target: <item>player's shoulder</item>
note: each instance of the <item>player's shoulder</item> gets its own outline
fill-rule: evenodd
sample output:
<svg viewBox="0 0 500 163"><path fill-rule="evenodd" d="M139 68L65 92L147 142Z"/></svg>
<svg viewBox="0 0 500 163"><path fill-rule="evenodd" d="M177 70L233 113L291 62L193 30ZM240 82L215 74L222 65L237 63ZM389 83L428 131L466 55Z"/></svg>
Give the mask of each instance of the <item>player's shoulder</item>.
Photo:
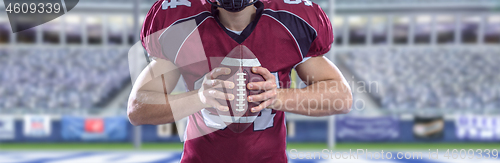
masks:
<svg viewBox="0 0 500 163"><path fill-rule="evenodd" d="M314 3L309 0L261 0L264 4L265 8L264 9L265 11L284 12L290 13L305 19L307 19L312 16L317 14L318 13L323 13L323 11L318 4Z"/></svg>
<svg viewBox="0 0 500 163"><path fill-rule="evenodd" d="M291 23L304 22L308 25L314 28L324 28L326 23L327 25L329 20L324 12L318 4L314 3L309 0L261 0L264 4L264 10L263 14L271 17L279 21L283 24Z"/></svg>
<svg viewBox="0 0 500 163"><path fill-rule="evenodd" d="M165 28L177 22L187 19L192 18L204 13L209 14L210 12L210 5L204 0L157 0L152 6L146 17L146 21L150 20L151 22L145 24L149 24L158 23L154 25L158 28Z"/></svg>
<svg viewBox="0 0 500 163"><path fill-rule="evenodd" d="M152 56L164 59L172 59L167 57L163 54L162 47L163 46L159 41L160 37L165 33L165 31L176 24L182 24L184 21L190 28L194 19L196 23L207 18L211 15L210 12L210 4L204 0L157 0L151 7L148 13L145 18L141 32L141 40L143 45L151 56ZM185 26L180 26L174 29L178 30L183 28ZM172 56L167 54L166 56Z"/></svg>

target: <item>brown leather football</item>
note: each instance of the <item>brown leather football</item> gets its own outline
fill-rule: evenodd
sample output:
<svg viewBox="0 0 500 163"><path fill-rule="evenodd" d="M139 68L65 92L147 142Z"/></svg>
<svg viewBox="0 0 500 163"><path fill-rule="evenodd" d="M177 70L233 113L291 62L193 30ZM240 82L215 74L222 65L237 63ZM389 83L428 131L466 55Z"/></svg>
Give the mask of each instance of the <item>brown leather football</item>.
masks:
<svg viewBox="0 0 500 163"><path fill-rule="evenodd" d="M256 74L251 71L252 67L261 66L260 62L252 52L245 45L238 45L222 60L219 67L226 67L231 69L231 74L219 76L217 79L232 81L236 86L232 89L219 89L219 91L234 94L234 100L218 100L221 105L225 105L229 107L229 111L226 112L217 110L217 113L227 126L231 130L236 133L241 133L249 127L257 117L260 112L252 113L250 109L260 104L260 102L248 102L247 97L250 95L254 95L262 93L264 91L254 91L247 89L247 84L251 82L266 81L260 74Z"/></svg>

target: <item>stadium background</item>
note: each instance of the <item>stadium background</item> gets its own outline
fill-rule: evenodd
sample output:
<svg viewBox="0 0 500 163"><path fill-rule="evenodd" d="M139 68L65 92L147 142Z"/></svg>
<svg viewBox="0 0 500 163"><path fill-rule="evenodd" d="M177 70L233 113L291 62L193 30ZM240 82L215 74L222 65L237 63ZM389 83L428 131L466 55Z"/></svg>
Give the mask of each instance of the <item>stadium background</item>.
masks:
<svg viewBox="0 0 500 163"><path fill-rule="evenodd" d="M316 118L287 114L288 148L306 151L319 151L328 148L340 151L363 149L381 149L395 151L426 151L430 149L500 149L500 74L500 28L500 1L496 0L312 0L320 5L330 18L335 31L335 43L327 57L337 65L351 85L354 97L354 108L348 115ZM13 34L2 2L0 16L0 118L0 162L70 162L86 160L97 162L161 162L178 161L182 147L178 133L182 133L186 121L159 126L145 125L141 127L132 127L126 117L127 100L136 71L146 64L146 58L133 51L145 15L154 1L150 0L86 0L79 2L73 10L57 19L31 29ZM29 26L29 21L19 20L15 27ZM302 83L293 87L303 87ZM300 81L294 74L294 80ZM178 87L176 93L183 89Z"/></svg>

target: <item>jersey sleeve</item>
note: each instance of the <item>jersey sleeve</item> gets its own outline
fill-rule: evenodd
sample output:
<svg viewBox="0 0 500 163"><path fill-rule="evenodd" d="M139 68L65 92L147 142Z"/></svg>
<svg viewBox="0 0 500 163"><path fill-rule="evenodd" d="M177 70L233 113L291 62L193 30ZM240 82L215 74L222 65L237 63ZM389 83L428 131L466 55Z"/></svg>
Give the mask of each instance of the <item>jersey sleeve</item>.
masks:
<svg viewBox="0 0 500 163"><path fill-rule="evenodd" d="M331 23L328 17L320 7L319 5L315 4L313 6L317 16L312 20L311 21L312 25L315 29L317 33L317 36L314 41L313 41L309 50L305 57L314 57L322 55L328 52L331 48L334 38L332 27Z"/></svg>
<svg viewBox="0 0 500 163"><path fill-rule="evenodd" d="M179 43L181 44L184 36L175 35L179 33L183 34L195 27L189 26L191 29L186 29L186 26L191 24L185 22L189 20L197 18L196 16L202 13L206 14L209 8L205 0L184 0L167 2L169 1L157 0L152 6L145 18L141 32L141 41L143 46L146 50L150 57L154 57L172 61L174 63ZM176 26L175 28L171 26Z"/></svg>
<svg viewBox="0 0 500 163"><path fill-rule="evenodd" d="M162 54L162 49L158 39L161 34L161 29L162 31L161 24L163 23L155 19L158 13L160 15L161 5L160 1L156 1L151 8L145 18L142 29L141 30L141 36L140 36L143 47L145 48L148 53L150 57L160 58L168 60L165 55Z"/></svg>

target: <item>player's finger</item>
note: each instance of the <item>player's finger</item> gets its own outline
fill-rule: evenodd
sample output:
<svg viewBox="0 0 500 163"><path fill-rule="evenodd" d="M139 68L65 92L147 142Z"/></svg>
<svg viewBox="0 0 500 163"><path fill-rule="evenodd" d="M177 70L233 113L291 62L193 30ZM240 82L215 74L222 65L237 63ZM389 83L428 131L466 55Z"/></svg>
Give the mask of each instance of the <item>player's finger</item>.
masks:
<svg viewBox="0 0 500 163"><path fill-rule="evenodd" d="M205 96L207 97L211 97L217 99L228 100L232 100L234 99L234 95L232 94L222 92L217 90L211 89L205 91Z"/></svg>
<svg viewBox="0 0 500 163"><path fill-rule="evenodd" d="M271 91L267 91L257 95L248 96L248 101L250 102L254 102L265 101L269 99L274 98L277 96L277 91L275 90L269 90Z"/></svg>
<svg viewBox="0 0 500 163"><path fill-rule="evenodd" d="M204 87L206 87L210 88L220 84L221 81L220 80L212 79L208 79L203 82Z"/></svg>
<svg viewBox="0 0 500 163"><path fill-rule="evenodd" d="M217 79L207 79L209 80L205 80L204 84L203 82L204 87L213 88L224 88L233 89L234 87L234 83L230 81L225 81Z"/></svg>
<svg viewBox="0 0 500 163"><path fill-rule="evenodd" d="M254 82L247 84L247 88L251 90L269 90L276 89L277 87L276 83L273 81L263 81L259 82Z"/></svg>
<svg viewBox="0 0 500 163"><path fill-rule="evenodd" d="M210 72L209 73L207 76L208 79L214 79L221 75L226 75L230 74L231 70L229 68L223 67L219 67L214 69Z"/></svg>
<svg viewBox="0 0 500 163"><path fill-rule="evenodd" d="M268 69L263 67L253 67L252 70L253 74L254 73L260 74L266 81L274 80L272 81L276 80L274 75L272 75Z"/></svg>
<svg viewBox="0 0 500 163"><path fill-rule="evenodd" d="M222 111L228 111L229 109L229 107L228 106L224 106L220 104L217 100L211 99L207 99L207 104L210 105L216 109Z"/></svg>
<svg viewBox="0 0 500 163"><path fill-rule="evenodd" d="M233 89L235 86L234 82L228 81L224 81L220 80L219 83L221 83L216 85L212 88L222 88Z"/></svg>
<svg viewBox="0 0 500 163"><path fill-rule="evenodd" d="M270 99L270 100L265 101L261 103L261 104L257 106L252 108L251 111L252 112L259 112L263 109L271 105L272 104L274 99Z"/></svg>

